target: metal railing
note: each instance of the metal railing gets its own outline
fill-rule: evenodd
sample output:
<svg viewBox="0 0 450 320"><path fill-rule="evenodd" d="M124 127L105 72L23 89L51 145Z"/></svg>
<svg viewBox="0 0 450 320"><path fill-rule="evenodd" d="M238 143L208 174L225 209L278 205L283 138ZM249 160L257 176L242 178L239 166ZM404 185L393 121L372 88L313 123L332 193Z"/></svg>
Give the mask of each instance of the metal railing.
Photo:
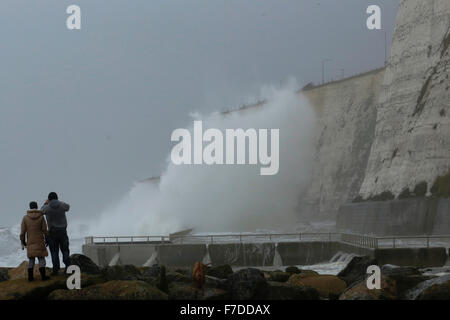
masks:
<svg viewBox="0 0 450 320"><path fill-rule="evenodd" d="M341 235L341 242L349 243L355 245L362 247L374 248L374 249L378 248L378 239L380 238L365 235L351 234L344 233L342 234Z"/></svg>
<svg viewBox="0 0 450 320"><path fill-rule="evenodd" d="M108 236L104 237L94 236L85 237L85 244L109 244L114 243L112 244L123 243L140 243L163 242L170 242L169 236Z"/></svg>
<svg viewBox="0 0 450 320"><path fill-rule="evenodd" d="M439 235L399 236L379 237L366 235L343 233L275 233L241 234L220 234L198 235L162 236L119 236L97 237L91 236L85 238L85 244L138 244L161 243L185 244L190 243L202 243L206 244L225 243L242 243L265 242L286 242L315 241L340 242L373 249L382 248L423 247L450 247L450 235Z"/></svg>
<svg viewBox="0 0 450 320"><path fill-rule="evenodd" d="M399 236L379 237L378 240L380 247L400 248L403 247L443 247L450 246L450 235L424 235L422 236Z"/></svg>
<svg viewBox="0 0 450 320"><path fill-rule="evenodd" d="M400 248L423 247L429 248L430 247L450 247L450 235L429 235L407 236L388 236L378 237L353 234L342 234L341 241L359 246L377 249L378 248Z"/></svg>
<svg viewBox="0 0 450 320"><path fill-rule="evenodd" d="M182 243L227 243L238 242L242 243L247 242L255 242L267 241L271 242L282 241L340 241L340 233L273 233L241 234L220 234L198 235L188 235L154 236L107 236L103 237L95 236L90 236L85 238L85 244L106 244L129 243L140 243L159 242Z"/></svg>
<svg viewBox="0 0 450 320"><path fill-rule="evenodd" d="M340 237L340 233L270 233L248 234L243 234L238 234L194 235L176 236L171 238L172 242L177 243L207 243L211 244L218 243L229 243L236 242L240 243L251 242L259 242L266 241L264 242L291 241L339 241Z"/></svg>

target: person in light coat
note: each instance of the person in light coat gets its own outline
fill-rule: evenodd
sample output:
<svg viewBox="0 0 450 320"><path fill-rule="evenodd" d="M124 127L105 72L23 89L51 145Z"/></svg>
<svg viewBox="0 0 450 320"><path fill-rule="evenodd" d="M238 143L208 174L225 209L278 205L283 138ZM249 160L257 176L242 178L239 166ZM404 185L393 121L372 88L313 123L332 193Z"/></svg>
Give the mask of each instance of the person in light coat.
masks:
<svg viewBox="0 0 450 320"><path fill-rule="evenodd" d="M36 202L30 202L30 208L22 220L20 238L23 247L26 247L27 251L27 257L29 258L28 269L28 280L33 282L34 278L33 272L36 258L39 260L39 271L41 275L41 279L45 281L49 279L46 275L46 262L45 257L48 257L47 242L48 233L46 221L43 216L43 212L37 209L38 207Z"/></svg>

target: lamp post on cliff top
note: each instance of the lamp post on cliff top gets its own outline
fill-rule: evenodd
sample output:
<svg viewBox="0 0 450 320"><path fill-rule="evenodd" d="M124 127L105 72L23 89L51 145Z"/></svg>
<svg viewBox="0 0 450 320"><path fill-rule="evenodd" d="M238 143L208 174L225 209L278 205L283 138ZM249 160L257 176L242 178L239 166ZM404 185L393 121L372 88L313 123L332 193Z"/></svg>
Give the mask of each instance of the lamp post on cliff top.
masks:
<svg viewBox="0 0 450 320"><path fill-rule="evenodd" d="M325 82L325 63L331 61L331 59L323 59L322 62L322 84L326 83Z"/></svg>

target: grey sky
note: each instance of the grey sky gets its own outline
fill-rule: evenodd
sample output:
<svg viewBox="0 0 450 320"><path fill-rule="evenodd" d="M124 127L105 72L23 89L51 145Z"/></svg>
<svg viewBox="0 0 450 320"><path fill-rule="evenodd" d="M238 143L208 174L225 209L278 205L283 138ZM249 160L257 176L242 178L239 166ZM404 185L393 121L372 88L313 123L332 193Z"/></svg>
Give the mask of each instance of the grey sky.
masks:
<svg viewBox="0 0 450 320"><path fill-rule="evenodd" d="M290 76L296 77L300 83L319 82L321 78L321 58L332 58L327 68L327 78L340 78L342 68L347 76L381 66L384 60L384 31L369 31L366 27L366 9L369 4L379 4L382 9L382 25L391 39L394 28L398 0L131 0L86 0L56 1L2 0L0 4L0 36L2 43L0 54L0 156L0 204L0 225L17 224L32 199L42 202L50 191L57 191L63 199L72 204L72 214L82 218L93 216L126 193L134 181L158 174L165 168L165 159L171 147L170 134L175 128L188 126L190 111L208 112L237 106L258 94L261 84L276 84ZM80 5L82 12L82 31L66 30L66 7L71 4Z"/></svg>

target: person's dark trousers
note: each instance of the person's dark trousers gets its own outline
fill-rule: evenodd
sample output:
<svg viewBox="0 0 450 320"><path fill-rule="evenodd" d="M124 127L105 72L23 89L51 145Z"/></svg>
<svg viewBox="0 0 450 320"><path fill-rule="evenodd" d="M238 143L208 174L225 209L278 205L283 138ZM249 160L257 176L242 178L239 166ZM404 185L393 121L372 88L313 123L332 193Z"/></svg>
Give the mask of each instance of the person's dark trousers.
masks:
<svg viewBox="0 0 450 320"><path fill-rule="evenodd" d="M67 269L70 264L70 260L69 255L70 257L69 246L69 241L66 229L62 229L52 228L49 232L49 246L51 254L53 267L53 272L54 274L58 272L60 268L59 251L62 251L63 261Z"/></svg>

